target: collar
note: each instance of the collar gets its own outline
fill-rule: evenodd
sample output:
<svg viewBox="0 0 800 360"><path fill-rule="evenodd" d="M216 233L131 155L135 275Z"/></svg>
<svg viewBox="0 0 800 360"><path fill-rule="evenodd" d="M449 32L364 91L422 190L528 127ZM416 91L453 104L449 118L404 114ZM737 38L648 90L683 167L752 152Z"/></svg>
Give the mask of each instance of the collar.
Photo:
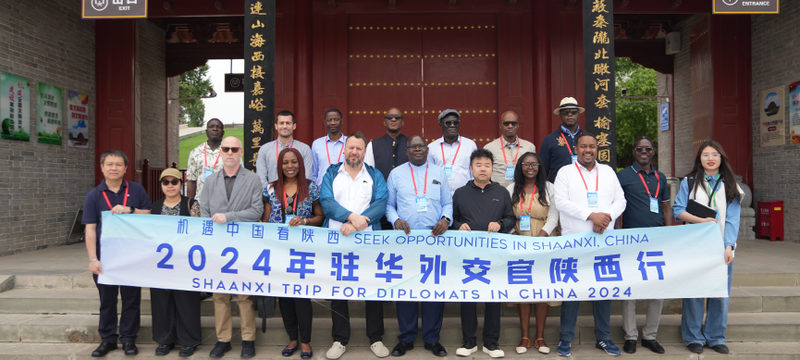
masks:
<svg viewBox="0 0 800 360"><path fill-rule="evenodd" d="M282 147L286 147L286 145L285 145L280 141L280 137L279 137L274 140L275 141ZM291 145L294 140L293 136L292 138L291 136L289 140L289 145Z"/></svg>
<svg viewBox="0 0 800 360"><path fill-rule="evenodd" d="M519 142L520 139L519 136L515 136L515 141L512 143L507 142L503 136L501 134L500 138L501 142L501 146L516 146Z"/></svg>
<svg viewBox="0 0 800 360"><path fill-rule="evenodd" d="M451 145L446 142L443 136L436 140L443 144L447 144L450 146L455 146L460 143L460 139L463 137L460 135L459 135L456 141Z"/></svg>
<svg viewBox="0 0 800 360"><path fill-rule="evenodd" d="M221 142L220 145L216 149L212 149L210 145L208 144L208 140L204 143L204 147L205 147L207 152L211 151L210 152L212 153L221 151Z"/></svg>
<svg viewBox="0 0 800 360"><path fill-rule="evenodd" d="M344 143L345 137L343 133L340 133L340 137L339 138L336 142L340 142ZM326 134L325 139L326 137L326 142L328 141L333 142L330 137L330 134Z"/></svg>
<svg viewBox="0 0 800 360"><path fill-rule="evenodd" d="M567 128L562 125L560 125L560 127L561 131L569 135L573 138L582 132L582 130L578 124L577 129L575 134L571 133Z"/></svg>
<svg viewBox="0 0 800 360"><path fill-rule="evenodd" d="M489 182L482 190L486 191L487 190L494 186L496 183L490 179ZM475 180L471 180L467 183L475 189L481 190L481 188L476 185L474 181Z"/></svg>
<svg viewBox="0 0 800 360"><path fill-rule="evenodd" d="M598 166L600 165L596 160L594 165L593 170L590 171L590 170L578 162L575 163L580 167L580 168L585 170L590 173L591 173L594 171L598 170Z"/></svg>
<svg viewBox="0 0 800 360"><path fill-rule="evenodd" d="M709 180L717 181L720 177L720 175L719 173L715 175L710 175L712 176L706 175L704 172L704 179L708 181Z"/></svg>
<svg viewBox="0 0 800 360"><path fill-rule="evenodd" d="M636 173L643 172L644 170L638 167L635 162L631 165L631 166ZM656 170L651 162L651 173L655 171ZM645 174L648 174L646 171Z"/></svg>
<svg viewBox="0 0 800 360"><path fill-rule="evenodd" d="M428 165L427 161L421 165L419 166L414 165L414 164L409 161L408 164L415 170L420 170L425 169L426 165Z"/></svg>
<svg viewBox="0 0 800 360"><path fill-rule="evenodd" d="M233 178L237 177L242 167L241 164L239 168L238 167L236 173L232 176L228 176L225 172L224 168L222 169L224 177L225 178Z"/></svg>
<svg viewBox="0 0 800 360"><path fill-rule="evenodd" d="M361 169L360 168L358 175L355 177L359 177L363 174L367 173L366 164L362 162ZM337 171L338 174L344 173L348 175L349 176L346 171L345 166L347 166L345 162L342 162L342 163L338 170Z"/></svg>
<svg viewBox="0 0 800 360"><path fill-rule="evenodd" d="M106 190L110 191L110 190L106 184L105 177L101 183L100 182L99 189L102 191L106 191ZM123 177L122 182L120 187L120 191L121 190L127 187L127 182Z"/></svg>

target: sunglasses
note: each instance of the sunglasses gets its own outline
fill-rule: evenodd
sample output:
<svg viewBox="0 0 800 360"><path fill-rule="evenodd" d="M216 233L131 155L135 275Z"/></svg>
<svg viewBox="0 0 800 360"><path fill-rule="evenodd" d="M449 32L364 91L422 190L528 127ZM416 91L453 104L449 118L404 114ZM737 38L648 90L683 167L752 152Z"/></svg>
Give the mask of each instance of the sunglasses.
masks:
<svg viewBox="0 0 800 360"><path fill-rule="evenodd" d="M456 126L456 127L460 126L460 120L447 120L442 123L447 127Z"/></svg>
<svg viewBox="0 0 800 360"><path fill-rule="evenodd" d="M655 149L652 147L638 147L634 149L637 152L651 152Z"/></svg>
<svg viewBox="0 0 800 360"><path fill-rule="evenodd" d="M162 185L167 186L171 184L172 185L177 185L179 184L181 180L177 179L170 180L164 179L162 179L161 182Z"/></svg>
<svg viewBox="0 0 800 360"><path fill-rule="evenodd" d="M528 167L532 168L540 166L538 165L540 164L535 162L529 163L524 163L524 161L521 165L523 166L521 167Z"/></svg>
<svg viewBox="0 0 800 360"><path fill-rule="evenodd" d="M421 150L426 148L426 145L416 144L414 145L408 146L407 148L411 151L417 150Z"/></svg>
<svg viewBox="0 0 800 360"><path fill-rule="evenodd" d="M579 110L577 109L568 109L564 110L561 110L560 113L562 115L575 115L579 113Z"/></svg>
<svg viewBox="0 0 800 360"><path fill-rule="evenodd" d="M394 119L399 120L403 120L403 116L401 115L392 115L390 114L385 116L385 120L386 120L390 121Z"/></svg>
<svg viewBox="0 0 800 360"><path fill-rule="evenodd" d="M229 152L234 153L234 154L239 152L240 148L238 147L221 147L222 152L226 152L225 153Z"/></svg>
<svg viewBox="0 0 800 360"><path fill-rule="evenodd" d="M520 123L517 121L503 121L502 123L504 127L512 126L516 126Z"/></svg>

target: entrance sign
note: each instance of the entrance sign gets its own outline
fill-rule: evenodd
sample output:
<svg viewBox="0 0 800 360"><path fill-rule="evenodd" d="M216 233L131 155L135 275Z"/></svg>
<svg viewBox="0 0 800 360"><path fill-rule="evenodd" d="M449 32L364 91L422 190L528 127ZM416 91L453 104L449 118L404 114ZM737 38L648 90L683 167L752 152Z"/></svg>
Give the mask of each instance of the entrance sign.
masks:
<svg viewBox="0 0 800 360"><path fill-rule="evenodd" d="M0 73L0 96L0 116L2 128L0 133L3 139L29 141L30 137L30 80L21 77L5 73Z"/></svg>
<svg viewBox="0 0 800 360"><path fill-rule="evenodd" d="M82 0L82 19L114 19L137 18L147 18L147 0Z"/></svg>
<svg viewBox="0 0 800 360"><path fill-rule="evenodd" d="M585 75L585 109L586 129L596 136L598 148L597 161L610 166L615 169L617 161L616 144L615 79L614 33L613 18L613 0L583 0L583 27Z"/></svg>
<svg viewBox="0 0 800 360"><path fill-rule="evenodd" d="M713 3L713 14L779 14L779 0L711 0Z"/></svg>
<svg viewBox="0 0 800 360"><path fill-rule="evenodd" d="M103 273L97 281L107 284L196 291L325 299L476 302L481 301L537 301L714 297L727 297L727 269L722 256L723 243L719 227L714 223L680 226L611 230L600 234L588 232L558 237L530 237L480 231L448 231L435 238L429 230L416 230L407 235L402 231L357 232L345 238L338 230L270 223L215 223L207 218L141 215L112 215L106 210L102 220Z"/></svg>
<svg viewBox="0 0 800 360"><path fill-rule="evenodd" d="M244 163L246 168L255 171L258 154L261 145L273 139L274 93L275 35L275 0L245 0L245 24L245 52L244 56L245 64L244 89L245 96L244 123Z"/></svg>
<svg viewBox="0 0 800 360"><path fill-rule="evenodd" d="M61 89L47 84L38 83L38 98L37 107L38 111L37 122L37 134L38 142L42 143L58 145L62 145L63 101Z"/></svg>
<svg viewBox="0 0 800 360"><path fill-rule="evenodd" d="M660 132L661 131L668 131L669 129L669 103L661 103L659 107Z"/></svg>
<svg viewBox="0 0 800 360"><path fill-rule="evenodd" d="M774 88L761 91L759 95L759 100L757 104L760 117L760 143L761 147L780 145L785 145L785 123L784 118L785 114L784 93L784 86L780 86Z"/></svg>
<svg viewBox="0 0 800 360"><path fill-rule="evenodd" d="M79 148L88 148L89 136L88 130L89 114L89 99L88 95L75 92L69 90L67 98L67 108L68 127L67 131L69 139L69 146Z"/></svg>

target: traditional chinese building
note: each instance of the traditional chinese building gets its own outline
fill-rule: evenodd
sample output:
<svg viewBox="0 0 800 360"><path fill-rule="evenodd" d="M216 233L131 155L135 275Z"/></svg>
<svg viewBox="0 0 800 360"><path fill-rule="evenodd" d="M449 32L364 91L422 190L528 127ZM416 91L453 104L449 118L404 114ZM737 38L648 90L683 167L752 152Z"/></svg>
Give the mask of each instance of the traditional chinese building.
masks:
<svg viewBox="0 0 800 360"><path fill-rule="evenodd" d="M521 117L520 136L537 144L560 123L552 111L563 96L575 96L581 104L596 103L584 91L596 81L587 74L581 0L278 0L274 13L263 12L264 24L275 23L275 37L265 37L261 45L274 44L274 86L258 85L267 93L274 90L274 112L286 109L297 114L297 138L307 143L324 134L323 112L335 107L344 113L343 132L363 131L369 138L383 135L382 113L392 106L404 111L406 134L420 133L430 141L441 136L436 115L445 108L456 108L463 114L461 131L481 146L499 136L498 115L509 109ZM0 255L63 244L86 193L101 179L98 156L108 149L121 149L131 158L127 179L138 180L144 159L156 166L166 166L178 159L177 110L170 98L177 98L177 76L212 59L241 59L253 55L252 24L244 22L248 11L244 0L149 0L146 20L82 20L81 0L22 1L0 0L0 71L28 79L32 90L39 82L88 95L88 148L40 143L32 124L30 141L0 140L0 220ZM712 0L606 0L613 11L606 34L614 46L602 48L599 56L627 57L659 72L660 93L669 95L669 130L659 132L659 169L672 176L683 176L691 168L696 145L709 138L723 143L736 171L753 190L755 200L785 200L787 235L800 232L800 200L796 183L800 149L797 145L760 146L759 91L800 80L800 64L793 60L798 52L791 44L800 37L799 3L782 1L779 15L712 15ZM612 115L599 122L582 115L581 126L610 126ZM669 33L678 33L679 43L668 56L665 40ZM271 118L263 117L261 143L271 135ZM41 105L32 93L31 114ZM788 114L789 106L779 107Z"/></svg>

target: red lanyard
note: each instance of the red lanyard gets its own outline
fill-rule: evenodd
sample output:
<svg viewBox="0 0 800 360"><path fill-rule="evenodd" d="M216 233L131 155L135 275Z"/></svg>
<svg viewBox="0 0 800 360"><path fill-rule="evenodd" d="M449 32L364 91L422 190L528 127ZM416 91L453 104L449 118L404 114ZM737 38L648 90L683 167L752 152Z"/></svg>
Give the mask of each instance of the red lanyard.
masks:
<svg viewBox="0 0 800 360"><path fill-rule="evenodd" d="M561 132L561 136L563 139L571 155L574 154L563 132Z"/></svg>
<svg viewBox="0 0 800 360"><path fill-rule="evenodd" d="M587 192L589 191L588 186L586 183L581 170L577 163L575 165L578 170L581 177L584 183ZM596 188L595 192L597 192L599 188L599 169L595 169L597 170L596 179Z"/></svg>
<svg viewBox="0 0 800 360"><path fill-rule="evenodd" d="M514 164L516 164L516 161L518 156L521 151L521 144L519 143L519 139L517 139L518 151L514 158L513 163ZM501 148L504 158L504 162L507 166L508 165L505 151L504 150L504 146L502 146L502 142L503 140L501 138ZM509 144L512 145L514 144Z"/></svg>
<svg viewBox="0 0 800 360"><path fill-rule="evenodd" d="M656 177L658 182L657 189L655 196L651 196L650 193L649 188L644 179L641 173L637 173L642 181L649 196L656 198L658 198L658 194L660 190L660 179L657 172L656 173Z"/></svg>
<svg viewBox="0 0 800 360"><path fill-rule="evenodd" d="M326 142L326 153L328 158L329 164L330 165L332 165L330 158L329 149L328 150L327 140ZM344 145L342 145L339 156L337 160L337 163L340 162L340 159L343 152ZM335 142L334 144L334 149L335 147Z"/></svg>
<svg viewBox="0 0 800 360"><path fill-rule="evenodd" d="M207 159L206 152L207 146L206 148L207 143L204 143L204 164L207 169ZM220 153L218 155L216 160L215 161L213 168L216 168L216 166L221 155L221 150Z"/></svg>
<svg viewBox="0 0 800 360"><path fill-rule="evenodd" d="M409 162L409 166L411 173L412 178L412 182L414 185L415 195L419 196L418 195L418 192L416 184L416 182L411 164ZM424 181L424 191L423 195L425 195L427 191L427 183L428 165L426 165L426 169Z"/></svg>
<svg viewBox="0 0 800 360"><path fill-rule="evenodd" d="M280 140L277 140L276 143L276 164L279 160L279 146ZM293 148L294 141L293 139L288 148ZM327 147L326 145L326 149L327 151Z"/></svg>
<svg viewBox="0 0 800 360"><path fill-rule="evenodd" d="M457 150L453 158L451 163L451 167L454 165L456 158L460 150L461 144L462 144L461 140L461 136L459 136L459 145L457 148ZM444 165L446 165L446 160L443 148L444 140L440 144L441 149L442 153L442 160Z"/></svg>
<svg viewBox="0 0 800 360"><path fill-rule="evenodd" d="M127 180L125 180L126 187L125 194L123 202L123 206L127 206L128 192L129 187L128 184ZM102 192L104 196L106 201L110 211L113 207L105 191L104 191Z"/></svg>
<svg viewBox="0 0 800 360"><path fill-rule="evenodd" d="M295 199L293 205L293 214L297 214L296 213L297 202L298 202L296 198ZM287 203L287 194L285 190L284 191L284 207ZM296 194L295 195L296 197Z"/></svg>
<svg viewBox="0 0 800 360"><path fill-rule="evenodd" d="M534 197L537 191L537 184L536 186L535 184L534 189L531 195L531 199L529 204L528 213L530 214L532 208L532 204L534 199ZM523 211L523 197L520 198L520 213L524 212ZM523 191L523 196L524 194L524 189Z"/></svg>

